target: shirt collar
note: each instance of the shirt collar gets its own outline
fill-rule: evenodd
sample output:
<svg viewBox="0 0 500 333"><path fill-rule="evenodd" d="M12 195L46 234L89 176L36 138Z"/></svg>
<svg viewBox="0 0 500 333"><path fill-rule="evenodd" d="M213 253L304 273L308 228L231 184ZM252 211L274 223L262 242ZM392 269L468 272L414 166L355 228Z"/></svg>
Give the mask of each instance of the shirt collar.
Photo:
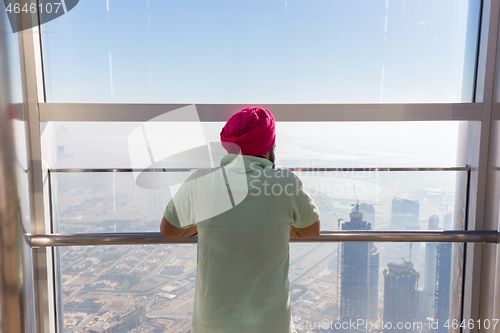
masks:
<svg viewBox="0 0 500 333"><path fill-rule="evenodd" d="M239 156L243 157L243 161L245 165L245 170L248 172L260 169L264 169L268 167L272 167L273 163L269 160L265 158L246 155L232 154L227 154L221 161L220 165L223 167L228 166L232 162Z"/></svg>

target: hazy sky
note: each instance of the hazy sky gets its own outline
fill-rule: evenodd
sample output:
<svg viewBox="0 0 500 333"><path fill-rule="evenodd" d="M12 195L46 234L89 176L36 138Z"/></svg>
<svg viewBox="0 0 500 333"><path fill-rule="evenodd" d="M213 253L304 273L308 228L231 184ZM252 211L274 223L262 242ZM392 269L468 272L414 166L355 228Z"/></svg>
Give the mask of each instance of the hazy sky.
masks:
<svg viewBox="0 0 500 333"><path fill-rule="evenodd" d="M464 63L467 25L467 14L479 9L479 1L472 1L470 8L468 0L359 0L355 1L307 0L196 1L190 0L138 0L128 1L106 0L83 0L70 12L55 20L43 25L43 51L48 102L212 103L327 103L462 102L462 89L470 90L469 85L463 86L462 77L473 69L473 62ZM470 27L473 36L478 27ZM475 53L475 49L468 49L467 54Z"/></svg>
<svg viewBox="0 0 500 333"><path fill-rule="evenodd" d="M277 124L277 165L285 167L329 166L334 167L443 167L456 166L457 141L459 122L447 122L438 122L308 122L286 122ZM46 162L53 167L100 168L131 167L129 152L128 139L133 130L138 127L139 123L67 122L65 123L53 123L44 130L43 139ZM179 135L158 144L176 146L190 136L193 124L163 123L165 133L176 130ZM202 124L204 137L208 141L219 141L219 133L224 123L213 122ZM57 155L57 146L64 146L66 157ZM185 167L194 167L194 165L185 165Z"/></svg>
<svg viewBox="0 0 500 333"><path fill-rule="evenodd" d="M277 1L230 1L89 0L81 2L70 12L43 26L43 51L47 102L214 103L386 103L398 102L439 103L463 101L463 92L471 89L462 79L474 66L465 60L475 49L464 50L467 32L477 31L477 27L467 27L467 18L479 8L479 1L455 0L409 0L307 1L303 0ZM458 122L340 122L310 123L278 123L278 165L295 166L451 166L456 164ZM69 132L59 132L51 146L64 145L67 159L51 160L52 167L129 167L127 137L137 124L74 123L65 125ZM207 140L216 142L223 123L208 123L204 125Z"/></svg>

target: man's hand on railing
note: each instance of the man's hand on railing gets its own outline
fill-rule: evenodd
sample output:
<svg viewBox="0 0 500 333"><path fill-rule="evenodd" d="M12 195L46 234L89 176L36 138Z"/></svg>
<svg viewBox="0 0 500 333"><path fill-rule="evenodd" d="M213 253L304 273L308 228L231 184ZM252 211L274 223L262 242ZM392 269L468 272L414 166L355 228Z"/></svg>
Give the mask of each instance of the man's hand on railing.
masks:
<svg viewBox="0 0 500 333"><path fill-rule="evenodd" d="M197 234L197 226L195 225L191 227L187 228L178 228L174 226L163 217L161 222L160 229L160 233L163 238L172 239L180 239L189 237L194 235Z"/></svg>
<svg viewBox="0 0 500 333"><path fill-rule="evenodd" d="M316 222L309 226L305 228L297 228L292 225L290 229L290 236L291 238L304 239L310 239L317 238L320 234L320 223L319 218Z"/></svg>

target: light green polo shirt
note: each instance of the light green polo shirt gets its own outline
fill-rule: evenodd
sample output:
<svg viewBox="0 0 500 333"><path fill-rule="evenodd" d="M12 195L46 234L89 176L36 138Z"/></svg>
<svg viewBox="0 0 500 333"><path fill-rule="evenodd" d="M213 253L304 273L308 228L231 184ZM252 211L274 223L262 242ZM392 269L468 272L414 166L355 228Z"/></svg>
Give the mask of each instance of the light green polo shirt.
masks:
<svg viewBox="0 0 500 333"><path fill-rule="evenodd" d="M270 161L264 158L229 154L221 162L221 167L207 171L215 172L223 170L222 174L226 182L224 190L228 192L232 207L222 212L213 210L219 214L200 221L196 219L198 234L196 287L194 304L192 333L289 333L291 319L288 276L289 266L289 243L290 225L300 228L311 226L319 217L318 210L299 178L288 170L274 170ZM206 198L206 202L218 204L216 199L222 197L220 186L212 191L203 183L198 192L196 183L186 181L166 207L164 217L174 226L186 228L194 224L180 223L176 206L183 205L194 207ZM246 176L246 184L242 185L240 175ZM211 177L206 170L197 172ZM178 207L185 212L187 207ZM242 193L247 194L240 200ZM199 174L189 178L197 178Z"/></svg>

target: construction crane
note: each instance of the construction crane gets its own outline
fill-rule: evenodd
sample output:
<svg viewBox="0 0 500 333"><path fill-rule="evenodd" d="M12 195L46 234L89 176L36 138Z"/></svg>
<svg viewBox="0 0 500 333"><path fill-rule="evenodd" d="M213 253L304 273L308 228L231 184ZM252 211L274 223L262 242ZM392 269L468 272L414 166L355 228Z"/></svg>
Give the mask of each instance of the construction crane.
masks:
<svg viewBox="0 0 500 333"><path fill-rule="evenodd" d="M356 189L355 185L353 185L354 189L355 203L350 205L352 206L350 207L355 207L355 213L358 214L359 214L359 209L360 205L358 197L357 199Z"/></svg>
<svg viewBox="0 0 500 333"><path fill-rule="evenodd" d="M353 185L354 189L355 203L356 204L351 204L351 207L356 207L356 213L359 213L359 199L357 197L355 185Z"/></svg>
<svg viewBox="0 0 500 333"><path fill-rule="evenodd" d="M445 213L448 214L448 209L449 205L447 204L440 204L440 206L444 206L445 208ZM443 209L441 208L439 209L443 211Z"/></svg>
<svg viewBox="0 0 500 333"><path fill-rule="evenodd" d="M113 324L116 320L116 318L118 315L119 311L124 304L123 302L118 308L115 313L111 316L111 314L108 318L108 321L110 325L110 333L114 332L113 331Z"/></svg>
<svg viewBox="0 0 500 333"><path fill-rule="evenodd" d="M98 321L97 317L94 317L89 324L88 329L87 327L86 333L88 333L93 325Z"/></svg>
<svg viewBox="0 0 500 333"><path fill-rule="evenodd" d="M412 248L412 242L409 242L409 243L405 243L397 247L400 248L407 245L408 244L409 244L409 262L411 262ZM403 256L402 260L405 261Z"/></svg>
<svg viewBox="0 0 500 333"><path fill-rule="evenodd" d="M341 222L342 220L343 222L343 214L340 215L340 218L337 214L333 213L336 218L337 218L338 224L338 230L340 230Z"/></svg>

